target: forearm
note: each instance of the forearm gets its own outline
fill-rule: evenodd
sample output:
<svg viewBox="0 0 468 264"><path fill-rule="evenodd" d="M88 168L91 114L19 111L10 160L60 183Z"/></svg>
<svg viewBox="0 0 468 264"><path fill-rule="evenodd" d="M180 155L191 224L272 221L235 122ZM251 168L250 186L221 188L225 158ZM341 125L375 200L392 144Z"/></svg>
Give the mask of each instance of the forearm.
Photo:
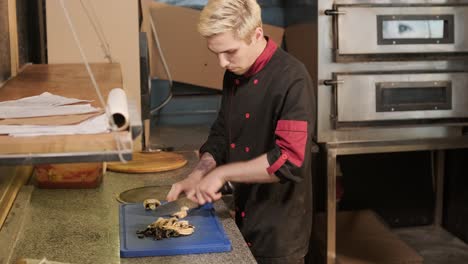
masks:
<svg viewBox="0 0 468 264"><path fill-rule="evenodd" d="M215 168L216 168L216 162L211 154L207 152L204 152L199 161L193 170L189 177L200 180L202 178L208 173Z"/></svg>
<svg viewBox="0 0 468 264"><path fill-rule="evenodd" d="M274 175L270 175L267 171L269 164L266 153L260 156L251 160L240 162L231 163L226 165L219 166L211 171L205 176L203 178L196 188L195 198L198 203L202 204L220 199L222 194L219 191L227 181L245 183L272 183L280 181L278 177Z"/></svg>
<svg viewBox="0 0 468 264"><path fill-rule="evenodd" d="M280 180L277 176L268 174L267 169L270 165L267 159L267 154L263 154L258 157L247 161L231 163L217 168L222 171L221 175L225 181L235 182L250 183L270 183L279 182Z"/></svg>

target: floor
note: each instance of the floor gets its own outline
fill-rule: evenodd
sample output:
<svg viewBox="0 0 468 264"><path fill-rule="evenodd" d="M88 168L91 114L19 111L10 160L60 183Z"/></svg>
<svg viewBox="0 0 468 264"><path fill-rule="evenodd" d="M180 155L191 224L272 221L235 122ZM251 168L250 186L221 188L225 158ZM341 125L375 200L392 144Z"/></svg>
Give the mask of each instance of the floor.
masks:
<svg viewBox="0 0 468 264"><path fill-rule="evenodd" d="M415 249L424 259L424 264L457 264L468 263L468 245L441 228L432 226L426 226L424 227L405 228L393 230L397 235L411 247Z"/></svg>

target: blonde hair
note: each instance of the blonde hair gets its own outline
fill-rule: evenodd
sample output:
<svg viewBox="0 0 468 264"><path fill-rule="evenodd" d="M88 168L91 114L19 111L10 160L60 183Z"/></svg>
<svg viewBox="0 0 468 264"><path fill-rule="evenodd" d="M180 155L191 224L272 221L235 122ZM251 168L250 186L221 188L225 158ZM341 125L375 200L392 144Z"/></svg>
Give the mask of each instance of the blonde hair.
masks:
<svg viewBox="0 0 468 264"><path fill-rule="evenodd" d="M256 0L209 0L207 4L201 12L198 25L198 32L204 37L210 37L214 35L231 31L233 32L235 37L246 41L250 44L250 38L257 27L262 27L261 10Z"/></svg>

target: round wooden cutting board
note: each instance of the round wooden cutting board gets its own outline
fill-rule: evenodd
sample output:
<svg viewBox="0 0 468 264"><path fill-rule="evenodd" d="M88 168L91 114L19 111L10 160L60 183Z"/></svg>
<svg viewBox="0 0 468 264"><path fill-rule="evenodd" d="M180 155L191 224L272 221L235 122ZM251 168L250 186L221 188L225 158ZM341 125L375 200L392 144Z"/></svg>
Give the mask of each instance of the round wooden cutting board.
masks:
<svg viewBox="0 0 468 264"><path fill-rule="evenodd" d="M171 189L171 185L167 185L161 186L147 186L126 190L119 194L116 198L120 203L143 203L144 200L151 198L161 200L159 201L165 200L167 195Z"/></svg>
<svg viewBox="0 0 468 264"><path fill-rule="evenodd" d="M169 152L151 152L147 153L143 152L134 152L132 160L126 163L118 162L111 162L107 164L107 170L116 172L131 173L144 173L159 172L168 171L180 168L187 164L187 160L180 154Z"/></svg>

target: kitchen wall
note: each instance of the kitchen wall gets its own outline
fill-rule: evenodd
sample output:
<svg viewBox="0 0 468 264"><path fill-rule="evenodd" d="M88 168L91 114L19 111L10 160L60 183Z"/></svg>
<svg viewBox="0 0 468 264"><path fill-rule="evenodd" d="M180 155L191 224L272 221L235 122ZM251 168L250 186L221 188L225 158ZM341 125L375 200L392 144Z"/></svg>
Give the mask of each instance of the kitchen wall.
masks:
<svg viewBox="0 0 468 264"><path fill-rule="evenodd" d="M123 85L129 99L140 105L140 94L139 49L139 35L138 1L118 0L104 0L94 1L88 0L83 2L86 6L89 14L96 14L97 22L100 24L106 40L110 48L111 54L114 61L120 63L122 71ZM58 63L83 63L76 45L73 39L71 31L66 21L63 11L58 0L47 0L46 5L48 62L51 64ZM85 53L89 62L108 62L102 49L101 44L92 24L88 18L87 13L79 1L65 1L66 5L79 37Z"/></svg>

